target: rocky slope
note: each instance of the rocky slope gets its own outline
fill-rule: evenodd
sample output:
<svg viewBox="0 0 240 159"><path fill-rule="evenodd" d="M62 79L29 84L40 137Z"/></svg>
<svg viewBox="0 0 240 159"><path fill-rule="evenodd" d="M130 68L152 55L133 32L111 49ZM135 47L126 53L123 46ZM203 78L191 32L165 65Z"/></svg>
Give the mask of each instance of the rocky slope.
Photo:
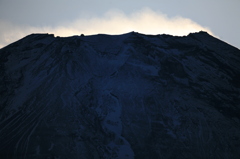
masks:
<svg viewBox="0 0 240 159"><path fill-rule="evenodd" d="M32 34L0 50L0 158L20 158L35 159L49 158L72 159L76 158L97 159L117 158L121 159L130 158L142 158L146 159L163 158L215 158L239 158L240 152L240 50L221 41L211 36L205 32L193 33L183 37L176 37L168 35L146 35L133 32L121 35L110 35L76 36L63 38L48 34Z"/></svg>

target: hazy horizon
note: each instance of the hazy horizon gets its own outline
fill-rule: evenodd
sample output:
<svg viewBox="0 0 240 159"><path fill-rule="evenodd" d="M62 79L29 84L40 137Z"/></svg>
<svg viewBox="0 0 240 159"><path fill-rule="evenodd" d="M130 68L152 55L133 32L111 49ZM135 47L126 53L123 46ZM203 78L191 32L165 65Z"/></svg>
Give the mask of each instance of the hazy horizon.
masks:
<svg viewBox="0 0 240 159"><path fill-rule="evenodd" d="M83 34L87 35L100 34L122 34L133 31L145 34L167 34L180 36L187 35L192 32L205 31L214 36L236 47L240 48L240 32L236 32L240 26L240 23L237 19L240 14L238 8L240 1L234 0L230 2L228 1L220 0L216 3L203 0L199 0L192 2L188 0L184 0L179 3L175 1L154 0L128 1L104 0L100 2L95 0L84 0L80 2L76 0L64 1L66 0L52 1L41 0L32 1L28 0L18 1L14 0L12 1L2 0L0 4L0 48L1 48L32 33L48 33L63 37Z"/></svg>

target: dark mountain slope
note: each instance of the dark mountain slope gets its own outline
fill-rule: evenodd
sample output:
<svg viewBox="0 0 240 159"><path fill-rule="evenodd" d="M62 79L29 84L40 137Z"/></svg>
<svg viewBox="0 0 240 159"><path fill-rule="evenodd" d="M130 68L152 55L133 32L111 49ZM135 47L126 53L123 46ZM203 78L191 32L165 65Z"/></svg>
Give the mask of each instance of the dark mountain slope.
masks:
<svg viewBox="0 0 240 159"><path fill-rule="evenodd" d="M47 34L32 34L0 50L0 158L99 158L185 158L232 158L239 158L240 152L240 50L221 41L211 36L205 32L193 33L183 37L176 37L168 35L146 35L133 32L122 35L109 35L77 36L62 38Z"/></svg>

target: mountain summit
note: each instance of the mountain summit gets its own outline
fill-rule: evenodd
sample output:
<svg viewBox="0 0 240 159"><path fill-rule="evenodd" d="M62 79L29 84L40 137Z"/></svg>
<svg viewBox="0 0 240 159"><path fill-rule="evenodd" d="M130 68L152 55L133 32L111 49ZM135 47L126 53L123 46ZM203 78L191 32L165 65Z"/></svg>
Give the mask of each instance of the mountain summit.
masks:
<svg viewBox="0 0 240 159"><path fill-rule="evenodd" d="M84 158L88 159L137 158L149 159L172 158L184 159L211 158L217 159L223 158L230 159L239 158L240 152L240 50L202 31L197 33L192 33L187 36L179 37L168 35L146 35L133 32L121 35L106 35L102 34L89 36L55 37L51 34L32 34L18 41L0 49L0 159L22 158L31 159L54 158L63 159L67 158L72 159Z"/></svg>

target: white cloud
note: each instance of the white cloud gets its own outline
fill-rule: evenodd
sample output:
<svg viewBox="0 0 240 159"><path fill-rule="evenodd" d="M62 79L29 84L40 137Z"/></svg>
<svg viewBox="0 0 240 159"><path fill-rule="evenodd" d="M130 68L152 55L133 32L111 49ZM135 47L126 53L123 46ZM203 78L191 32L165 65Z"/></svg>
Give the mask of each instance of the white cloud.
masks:
<svg viewBox="0 0 240 159"><path fill-rule="evenodd" d="M185 18L179 16L171 18L166 15L159 12L155 12L149 9L143 9L143 10L127 15L120 11L113 10L108 12L102 17L97 17L85 19L81 18L76 20L72 22L64 23L56 27L47 26L43 27L39 27L25 26L15 24L7 23L9 22L0 21L0 48L17 40L29 34L34 33L52 33L56 36L68 36L84 34L87 35L102 33L107 34L122 34L127 32L134 31L147 34L165 34L178 35L180 36L189 34L191 32L197 32L201 30L207 31L209 34L213 34L209 29L200 25L189 19Z"/></svg>

